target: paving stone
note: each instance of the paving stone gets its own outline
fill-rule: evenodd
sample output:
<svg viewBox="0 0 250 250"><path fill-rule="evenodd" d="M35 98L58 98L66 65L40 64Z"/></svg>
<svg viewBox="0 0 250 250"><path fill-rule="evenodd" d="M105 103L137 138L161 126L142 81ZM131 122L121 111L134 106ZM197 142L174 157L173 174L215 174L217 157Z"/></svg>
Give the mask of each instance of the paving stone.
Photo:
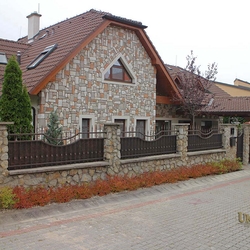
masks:
<svg viewBox="0 0 250 250"><path fill-rule="evenodd" d="M209 176L196 179L191 179L181 183L166 184L136 191L113 194L102 197L96 197L86 200L74 201L64 204L53 204L46 206L22 210L0 211L0 250L23 249L59 249L120 250L136 249L143 250L151 249L218 250L230 249L235 250L250 249L250 225L238 222L238 211L250 214L250 166L244 170L214 177Z"/></svg>

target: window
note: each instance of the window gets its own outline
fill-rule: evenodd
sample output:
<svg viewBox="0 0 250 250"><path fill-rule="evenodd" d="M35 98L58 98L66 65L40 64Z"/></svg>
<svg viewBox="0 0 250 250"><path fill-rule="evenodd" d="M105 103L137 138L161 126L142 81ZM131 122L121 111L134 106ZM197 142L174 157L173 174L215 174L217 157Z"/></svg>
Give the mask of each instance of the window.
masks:
<svg viewBox="0 0 250 250"><path fill-rule="evenodd" d="M50 54L57 48L57 44L54 44L54 45L46 47L41 53L41 54L32 61L27 67L27 69L32 69L36 67Z"/></svg>
<svg viewBox="0 0 250 250"><path fill-rule="evenodd" d="M125 137L126 136L125 133L125 127L126 129L125 125L126 121L125 119L115 119L114 121L115 123L119 123L120 124L121 136L121 137Z"/></svg>
<svg viewBox="0 0 250 250"><path fill-rule="evenodd" d="M123 64L120 59L118 59L109 70L105 73L104 78L105 80L118 81L129 83L132 83L132 79L131 77L125 68Z"/></svg>
<svg viewBox="0 0 250 250"><path fill-rule="evenodd" d="M1 52L0 53L0 64L7 64L7 58L5 53Z"/></svg>
<svg viewBox="0 0 250 250"><path fill-rule="evenodd" d="M156 133L158 136L171 134L171 121L167 120L156 120Z"/></svg>
<svg viewBox="0 0 250 250"><path fill-rule="evenodd" d="M145 137L146 120L145 122L145 120L137 120L136 125L136 136L142 139L146 138Z"/></svg>
<svg viewBox="0 0 250 250"><path fill-rule="evenodd" d="M90 126L90 119L87 119L83 118L82 121L82 138L89 138Z"/></svg>
<svg viewBox="0 0 250 250"><path fill-rule="evenodd" d="M179 89L182 89L182 85L178 78L176 78L175 81L176 84Z"/></svg>
<svg viewBox="0 0 250 250"><path fill-rule="evenodd" d="M207 132L212 129L212 121L201 121L201 129L203 132Z"/></svg>

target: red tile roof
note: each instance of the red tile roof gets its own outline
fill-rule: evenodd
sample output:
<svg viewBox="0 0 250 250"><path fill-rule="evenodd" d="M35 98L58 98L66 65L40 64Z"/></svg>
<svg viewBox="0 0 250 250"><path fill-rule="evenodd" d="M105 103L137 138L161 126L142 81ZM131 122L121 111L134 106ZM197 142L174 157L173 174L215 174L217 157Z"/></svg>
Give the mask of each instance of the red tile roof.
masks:
<svg viewBox="0 0 250 250"><path fill-rule="evenodd" d="M3 39L0 38L0 52L4 52L6 55L8 60L11 56L15 56L16 58L17 52L18 51L23 51L27 49L30 45L21 43L19 42L12 41ZM5 65L1 64L0 65L0 81L1 83L3 78L5 67Z"/></svg>
<svg viewBox="0 0 250 250"><path fill-rule="evenodd" d="M37 94L56 74L63 67L85 46L97 35L110 24L118 24L124 27L130 28L136 31L138 36L146 45L146 49L156 66L159 80L164 87L167 94L173 91L173 89L178 92L171 78L165 68L164 64L144 30L146 27L139 22L115 16L105 12L97 11L92 9L92 10L43 29L36 35L33 42L26 44L28 42L27 37L19 39L17 43L21 46L18 48L21 52L21 64L20 66L23 73L23 80L31 94ZM28 70L27 66L47 47L54 44L58 44L57 48L35 68ZM6 48L6 44L0 43L0 51ZM168 91L170 87L172 91ZM0 80L1 78L1 71L0 73Z"/></svg>
<svg viewBox="0 0 250 250"><path fill-rule="evenodd" d="M190 72L178 66L176 66L165 64L165 66L169 73L173 79L174 80L178 75L187 74L191 74ZM212 83L209 87L209 89L208 90L212 92L214 95L224 97L230 97L230 95L226 92ZM202 80L202 77L201 78Z"/></svg>
<svg viewBox="0 0 250 250"><path fill-rule="evenodd" d="M204 112L208 112L213 114L222 115L245 116L249 116L250 118L250 97L233 97L229 94L214 84L218 82L213 82L210 86L208 90L213 94L213 99L212 105L209 106L204 109ZM169 65L165 64L166 67L173 80L180 74L182 74L187 71L181 67ZM234 86L236 88L240 88L242 87Z"/></svg>
<svg viewBox="0 0 250 250"><path fill-rule="evenodd" d="M206 110L211 113L212 113L228 115L243 116L250 116L250 97L217 97L219 98L215 98L214 101L213 105L209 108Z"/></svg>

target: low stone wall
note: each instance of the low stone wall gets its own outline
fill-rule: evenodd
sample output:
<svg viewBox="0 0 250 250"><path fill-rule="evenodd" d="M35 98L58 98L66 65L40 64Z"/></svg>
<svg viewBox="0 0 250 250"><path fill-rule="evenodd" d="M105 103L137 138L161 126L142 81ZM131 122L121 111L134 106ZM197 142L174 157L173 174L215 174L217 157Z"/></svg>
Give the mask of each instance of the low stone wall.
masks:
<svg viewBox="0 0 250 250"><path fill-rule="evenodd" d="M187 138L188 133L187 124L176 124L177 142L177 153L173 154L161 155L122 160L120 154L120 129L118 124L110 124L105 126L105 131L107 134L104 145L104 151L105 161L99 162L76 164L29 169L8 171L6 162L8 158L6 156L8 152L6 139L7 133L3 128L3 126L0 126L0 149L0 186L16 186L33 187L37 186L52 187L58 187L64 185L77 185L85 183L90 183L98 179L105 179L109 176L122 175L135 176L146 172L150 172L160 170L167 170L184 166L189 166L197 164L203 164L208 162L219 161L226 158L231 159L235 158L236 151L235 147L230 147L228 138L224 136L222 149L202 151L192 152L187 152ZM228 134L229 128L225 126L222 131L224 134Z"/></svg>
<svg viewBox="0 0 250 250"><path fill-rule="evenodd" d="M161 171L176 168L183 166L187 166L181 159L181 154L170 154L168 155L164 155L144 157L133 159L121 160L120 166L112 166L107 162L99 162L79 164L64 165L60 166L39 168L22 170L15 170L9 171L9 176L6 177L3 184L9 186L16 186L33 187L37 186L50 187L58 187L64 185L77 185L85 183L90 183L98 179L105 179L109 176L113 176L117 175L122 176L126 175L130 177L139 175L145 172ZM190 165L206 163L213 161L218 161L224 159L226 154L226 150L212 150L210 151L192 152L190 156L188 156L188 161Z"/></svg>

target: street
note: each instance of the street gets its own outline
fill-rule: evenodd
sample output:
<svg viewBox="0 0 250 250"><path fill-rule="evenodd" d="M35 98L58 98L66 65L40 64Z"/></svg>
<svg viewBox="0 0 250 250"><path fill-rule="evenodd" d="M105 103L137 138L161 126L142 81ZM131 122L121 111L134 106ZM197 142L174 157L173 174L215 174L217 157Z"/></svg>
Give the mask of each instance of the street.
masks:
<svg viewBox="0 0 250 250"><path fill-rule="evenodd" d="M250 170L249 166L242 170L237 172L221 175L204 177L176 183L156 186L135 191L112 194L102 197L96 197L86 200L78 200L63 204L53 204L43 207L38 207L22 210L0 211L0 250L23 249L38 249L111 250L145 249L152 250L158 249L213 250L235 249L244 250L250 250L250 224L247 219L250 212Z"/></svg>

